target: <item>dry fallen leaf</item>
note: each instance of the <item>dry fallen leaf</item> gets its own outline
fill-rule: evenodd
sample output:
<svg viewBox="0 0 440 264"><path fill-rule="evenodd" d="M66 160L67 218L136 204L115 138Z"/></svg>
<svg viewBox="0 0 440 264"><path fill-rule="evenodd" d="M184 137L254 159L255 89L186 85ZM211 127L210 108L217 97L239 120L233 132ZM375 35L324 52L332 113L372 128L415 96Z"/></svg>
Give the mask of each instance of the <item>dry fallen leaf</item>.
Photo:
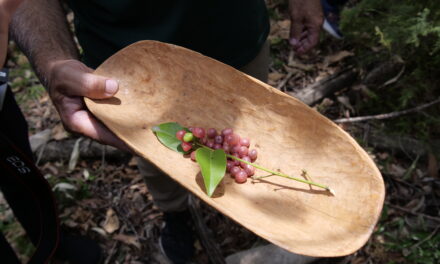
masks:
<svg viewBox="0 0 440 264"><path fill-rule="evenodd" d="M294 68L304 71L309 72L307 71L312 71L315 69L315 65L313 64L305 64L295 59L293 51L289 52L288 63L287 65Z"/></svg>
<svg viewBox="0 0 440 264"><path fill-rule="evenodd" d="M134 157L132 157L128 164L128 166L133 167L137 167L137 159Z"/></svg>
<svg viewBox="0 0 440 264"><path fill-rule="evenodd" d="M275 23L270 23L272 24L271 27L270 39L278 38L285 39L289 39L290 31L290 19L284 19L286 20L282 20Z"/></svg>
<svg viewBox="0 0 440 264"><path fill-rule="evenodd" d="M29 139L32 151L35 152L40 148L45 145L46 145L49 140L50 140L51 130L52 129L46 129L44 130L39 132L29 137Z"/></svg>
<svg viewBox="0 0 440 264"><path fill-rule="evenodd" d="M353 56L354 54L354 53L349 51L343 50L338 52L337 53L326 57L324 61L324 65L325 64L329 65L340 61L347 57Z"/></svg>
<svg viewBox="0 0 440 264"><path fill-rule="evenodd" d="M106 237L106 233L102 228L96 227L91 228L92 231L94 231L103 236Z"/></svg>
<svg viewBox="0 0 440 264"><path fill-rule="evenodd" d="M68 166L68 172L69 172L73 171L77 164L80 154L80 149L79 151L80 143L83 138L81 138L83 137L79 138L75 141L74 145L70 158Z"/></svg>
<svg viewBox="0 0 440 264"><path fill-rule="evenodd" d="M400 178L404 175L407 170L401 166L397 164L391 164L388 170L390 174L399 178Z"/></svg>
<svg viewBox="0 0 440 264"><path fill-rule="evenodd" d="M56 140L61 140L68 137L68 135L63 126L61 123L58 123L52 130L52 138Z"/></svg>
<svg viewBox="0 0 440 264"><path fill-rule="evenodd" d="M122 234L117 234L113 236L114 239L120 241L129 245L132 245L139 249L141 249L141 246L138 240L135 236L126 235Z"/></svg>
<svg viewBox="0 0 440 264"><path fill-rule="evenodd" d="M269 72L268 79L270 80L268 80L270 84L273 83L271 84L276 84L277 82L278 81L285 76L285 74L277 72L271 72L270 74Z"/></svg>
<svg viewBox="0 0 440 264"><path fill-rule="evenodd" d="M103 228L106 232L111 234L112 233L118 229L119 229L119 224L120 226L119 220L116 214L113 209L109 208L106 213L106 218L102 226Z"/></svg>

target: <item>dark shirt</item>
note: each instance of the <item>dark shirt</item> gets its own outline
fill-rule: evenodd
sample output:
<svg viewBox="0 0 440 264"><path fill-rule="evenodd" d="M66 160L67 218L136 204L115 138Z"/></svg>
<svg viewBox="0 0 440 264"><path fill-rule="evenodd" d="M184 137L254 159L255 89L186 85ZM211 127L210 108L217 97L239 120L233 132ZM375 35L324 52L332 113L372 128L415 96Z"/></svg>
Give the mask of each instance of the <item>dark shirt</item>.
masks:
<svg viewBox="0 0 440 264"><path fill-rule="evenodd" d="M78 39L83 49L84 62L91 67L95 68L107 58L125 46L140 40L156 40L182 46L196 51L238 68L250 62L258 53L266 39L270 29L267 11L264 0L107 0L69 0L69 4L75 15L75 26Z"/></svg>

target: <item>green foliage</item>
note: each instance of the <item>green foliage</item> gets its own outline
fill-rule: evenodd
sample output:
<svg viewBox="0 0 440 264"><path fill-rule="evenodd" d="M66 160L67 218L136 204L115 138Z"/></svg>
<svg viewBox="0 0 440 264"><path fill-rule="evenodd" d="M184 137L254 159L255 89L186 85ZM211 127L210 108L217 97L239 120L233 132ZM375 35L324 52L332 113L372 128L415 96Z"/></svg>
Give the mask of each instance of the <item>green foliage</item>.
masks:
<svg viewBox="0 0 440 264"><path fill-rule="evenodd" d="M222 150L214 150L207 148L198 148L196 151L196 162L200 165L201 171L204 181L207 194L211 197L214 191L220 182L224 177L226 170L226 153ZM184 154L184 152L181 146L181 141L176 138L176 133L180 130L184 129L188 131L190 129L182 127L179 123L170 122L161 124L152 128L158 139L163 145L177 152Z"/></svg>
<svg viewBox="0 0 440 264"><path fill-rule="evenodd" d="M405 263L429 264L440 263L440 234L434 230L434 232L425 228L421 228L412 230L408 230L408 225L405 224L405 220L399 217L392 220L381 225L375 235L381 235L384 239L384 247L390 252L398 253L405 257ZM381 223L387 218L385 210L382 216Z"/></svg>
<svg viewBox="0 0 440 264"><path fill-rule="evenodd" d="M199 148L196 152L196 159L200 166L207 194L211 197L214 191L224 176L226 171L226 155L224 151L220 149L214 150L203 148Z"/></svg>
<svg viewBox="0 0 440 264"><path fill-rule="evenodd" d="M161 143L172 150L176 151L177 152L184 153L184 152L181 146L181 141L178 140L175 135L180 130L185 129L180 125L177 123L171 122L169 123L164 123L159 125L152 128L153 131L156 135Z"/></svg>
<svg viewBox="0 0 440 264"><path fill-rule="evenodd" d="M392 60L397 57L405 64L404 73L395 84L384 87L372 88L370 100L365 100L359 105L358 110L360 114L376 114L405 109L426 103L440 96L440 91L437 86L437 79L440 74L440 7L437 1L430 0L414 1L406 0L398 1L362 0L342 12L341 27L348 41L354 44L355 51L361 67L367 72L379 62ZM415 135L426 139L432 131L428 128L438 126L438 112L440 108L436 106L429 109L424 117L417 115L411 115L388 121L388 129L403 134Z"/></svg>
<svg viewBox="0 0 440 264"><path fill-rule="evenodd" d="M393 52L405 55L417 52L422 52L431 55L437 54L440 49L440 9L437 1L430 0L414 1L407 0L399 1L363 0L353 7L344 10L341 25L342 29L351 38L361 40L359 43L364 43L364 45L379 44L389 49Z"/></svg>

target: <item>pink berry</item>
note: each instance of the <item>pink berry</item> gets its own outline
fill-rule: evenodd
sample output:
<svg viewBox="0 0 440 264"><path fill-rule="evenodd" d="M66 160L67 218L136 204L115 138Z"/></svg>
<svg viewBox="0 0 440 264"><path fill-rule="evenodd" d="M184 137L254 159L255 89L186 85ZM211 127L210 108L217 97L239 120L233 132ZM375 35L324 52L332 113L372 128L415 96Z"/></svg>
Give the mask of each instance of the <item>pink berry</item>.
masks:
<svg viewBox="0 0 440 264"><path fill-rule="evenodd" d="M207 137L210 138L215 138L216 135L217 137L217 133L216 129L212 128L209 128L207 131Z"/></svg>
<svg viewBox="0 0 440 264"><path fill-rule="evenodd" d="M200 139L200 143L204 145L206 145L207 141L207 139L203 137L203 138Z"/></svg>
<svg viewBox="0 0 440 264"><path fill-rule="evenodd" d="M227 134L225 137L225 141L232 146L239 144L240 140L240 136L238 134L232 133L231 134Z"/></svg>
<svg viewBox="0 0 440 264"><path fill-rule="evenodd" d="M204 138L205 134L205 130L204 129L199 127L195 127L193 131L194 136L198 138Z"/></svg>
<svg viewBox="0 0 440 264"><path fill-rule="evenodd" d="M196 161L196 151L192 151L190 155L190 157L192 161Z"/></svg>
<svg viewBox="0 0 440 264"><path fill-rule="evenodd" d="M248 148L245 146L241 146L238 153L239 153L240 157L244 157L248 155Z"/></svg>
<svg viewBox="0 0 440 264"><path fill-rule="evenodd" d="M226 166L227 173L228 171L229 173L234 166L235 166L235 162L231 161L233 160L228 160Z"/></svg>
<svg viewBox="0 0 440 264"><path fill-rule="evenodd" d="M236 145L232 147L231 152L235 153L239 153L240 149L240 145Z"/></svg>
<svg viewBox="0 0 440 264"><path fill-rule="evenodd" d="M187 133L186 132L185 130L180 130L176 132L176 138L181 141L183 140L183 136Z"/></svg>
<svg viewBox="0 0 440 264"><path fill-rule="evenodd" d="M247 176L247 174L244 170L240 170L235 176L235 181L238 183L242 183L246 182L248 174Z"/></svg>
<svg viewBox="0 0 440 264"><path fill-rule="evenodd" d="M193 132L194 128L195 127L190 127L187 129L191 132Z"/></svg>
<svg viewBox="0 0 440 264"><path fill-rule="evenodd" d="M231 149L230 145L228 143L224 142L222 147L225 152L225 153L229 153Z"/></svg>
<svg viewBox="0 0 440 264"><path fill-rule="evenodd" d="M248 154L252 161L255 161L257 159L258 153L256 149L251 149L253 150L250 150Z"/></svg>
<svg viewBox="0 0 440 264"><path fill-rule="evenodd" d="M192 147L192 144L187 142L182 142L181 144L182 148L185 152L189 151Z"/></svg>
<svg viewBox="0 0 440 264"><path fill-rule="evenodd" d="M218 144L216 143L213 148L216 149L214 150L221 149L222 148L222 144Z"/></svg>
<svg viewBox="0 0 440 264"><path fill-rule="evenodd" d="M214 138L214 142L217 144L222 144L223 142L223 136L222 135L218 135Z"/></svg>
<svg viewBox="0 0 440 264"><path fill-rule="evenodd" d="M245 156L241 158L243 160L249 162L251 162L251 158L250 160L249 156ZM240 162L240 166L243 168L245 168L247 164L248 163L242 162Z"/></svg>
<svg viewBox="0 0 440 264"><path fill-rule="evenodd" d="M240 141L240 145L248 147L250 146L250 140L247 138L241 138Z"/></svg>
<svg viewBox="0 0 440 264"><path fill-rule="evenodd" d="M233 166L230 170L230 173L231 177L235 177L237 174L237 173L241 171L241 168L237 166Z"/></svg>
<svg viewBox="0 0 440 264"><path fill-rule="evenodd" d="M255 173L255 167L251 166L253 165L246 164L245 168L244 169L248 176L249 177L254 175Z"/></svg>
<svg viewBox="0 0 440 264"><path fill-rule="evenodd" d="M231 128L226 128L222 130L221 133L224 137L225 136L229 134L232 134L233 133L233 129Z"/></svg>
<svg viewBox="0 0 440 264"><path fill-rule="evenodd" d="M208 140L206 144L207 147L212 148L213 148L215 143L213 142L215 141L209 140Z"/></svg>

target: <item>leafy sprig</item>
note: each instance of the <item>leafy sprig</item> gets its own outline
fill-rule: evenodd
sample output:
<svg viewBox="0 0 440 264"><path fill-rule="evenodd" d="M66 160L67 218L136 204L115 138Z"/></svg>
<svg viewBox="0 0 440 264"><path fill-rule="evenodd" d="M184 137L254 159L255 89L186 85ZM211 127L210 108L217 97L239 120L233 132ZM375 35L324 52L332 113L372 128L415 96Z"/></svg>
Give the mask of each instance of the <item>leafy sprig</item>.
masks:
<svg viewBox="0 0 440 264"><path fill-rule="evenodd" d="M214 150L202 144L196 138L194 144L196 155L196 162L199 164L207 193L210 198L225 175L226 171L227 158L229 158L243 162L263 171L270 173L270 175L257 177L253 175L252 179L260 179L272 176L277 176L282 177L300 182L321 188L329 192L334 195L334 191L327 186L309 180L310 178L305 170L303 170L302 175L305 179L290 176L283 173L268 169L254 163L249 162L232 155L226 153L221 149ZM176 134L178 131L183 129L189 131L189 129L184 127L179 124L174 122L164 123L153 127L152 129L161 143L172 150L184 154L189 154L183 150L181 146L181 141L177 139Z"/></svg>

